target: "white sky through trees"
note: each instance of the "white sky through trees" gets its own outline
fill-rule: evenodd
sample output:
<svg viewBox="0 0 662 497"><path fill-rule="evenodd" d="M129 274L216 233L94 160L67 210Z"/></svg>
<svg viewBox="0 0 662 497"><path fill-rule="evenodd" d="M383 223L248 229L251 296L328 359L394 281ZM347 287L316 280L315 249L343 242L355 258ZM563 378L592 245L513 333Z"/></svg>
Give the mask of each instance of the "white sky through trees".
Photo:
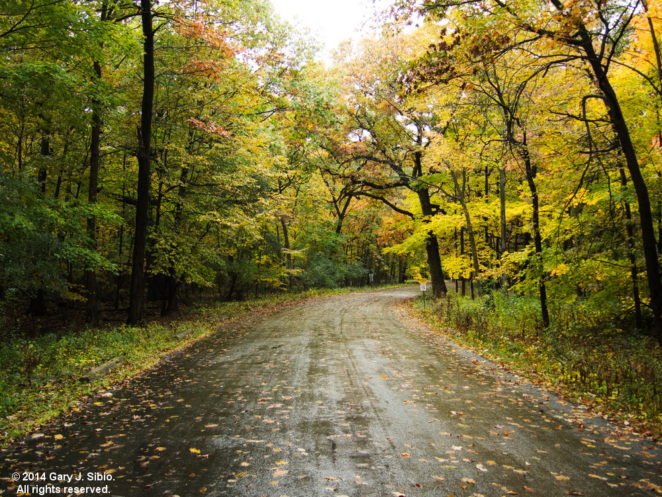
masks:
<svg viewBox="0 0 662 497"><path fill-rule="evenodd" d="M369 27L371 18L376 8L374 0L271 0L277 14L282 18L300 30L309 30L311 36L323 45L321 59L329 61L333 51L342 42L353 37L357 39L361 37L359 33Z"/></svg>

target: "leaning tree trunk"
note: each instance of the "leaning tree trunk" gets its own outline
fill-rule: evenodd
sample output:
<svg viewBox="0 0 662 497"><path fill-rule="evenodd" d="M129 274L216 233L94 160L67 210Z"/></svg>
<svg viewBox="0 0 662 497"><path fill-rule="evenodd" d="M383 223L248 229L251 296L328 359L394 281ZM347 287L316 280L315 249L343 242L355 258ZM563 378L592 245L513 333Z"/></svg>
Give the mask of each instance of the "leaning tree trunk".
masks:
<svg viewBox="0 0 662 497"><path fill-rule="evenodd" d="M467 205L465 192L466 188L466 171L463 170L463 180L462 185L460 185L455 172L451 170L450 173L455 187L456 195L461 207L465 219L465 223L471 252L472 268L472 279L478 277L479 270L479 266L477 250L477 246L474 229L469 210Z"/></svg>
<svg viewBox="0 0 662 497"><path fill-rule="evenodd" d="M129 306L128 323L134 325L142 322L144 313L145 289L145 261L148 221L150 186L151 133L154 92L154 34L152 24L151 0L141 0L141 6L142 28L144 37L143 92L141 111L141 123L139 133L138 166L139 166L138 177L136 216Z"/></svg>
<svg viewBox="0 0 662 497"><path fill-rule="evenodd" d="M658 260L654 224L649 193L638 162L636 151L632 142L629 130L615 91L612 86L600 58L593 47L591 38L585 27L581 26L582 47L602 93L610 118L613 129L619 141L621 150L626 160L626 165L632 181L637 200L643 250L647 276L651 309L653 313L653 330L658 341L662 344L662 282L660 278L660 266Z"/></svg>

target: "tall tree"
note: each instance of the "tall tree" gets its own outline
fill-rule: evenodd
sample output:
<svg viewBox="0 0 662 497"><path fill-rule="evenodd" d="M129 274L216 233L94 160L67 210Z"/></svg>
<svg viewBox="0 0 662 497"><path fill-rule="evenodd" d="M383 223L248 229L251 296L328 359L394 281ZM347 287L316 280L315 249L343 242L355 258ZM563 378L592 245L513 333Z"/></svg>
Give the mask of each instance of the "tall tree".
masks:
<svg viewBox="0 0 662 497"><path fill-rule="evenodd" d="M141 0L140 7L141 21L143 36L143 89L140 127L138 133L138 180L132 270L130 284L130 298L128 316L128 323L134 325L142 322L144 315L145 289L145 262L149 214L151 171L150 173L152 120L153 110L155 77L154 58L154 37L152 5L151 0Z"/></svg>
<svg viewBox="0 0 662 497"><path fill-rule="evenodd" d="M611 80L610 70L627 37L633 19L641 7L640 0L624 2L565 2L561 0L538 1L514 4L500 0L483 1L471 0L459 3L445 0L426 0L419 5L421 12L443 17L457 14L477 20L474 27L478 32L471 38L475 49L482 51L489 50L496 56L511 50L519 50L525 47L545 60L549 66L575 59L585 63L593 78L601 100L607 109L611 125L631 179L637 200L640 232L646 271L654 332L662 344L662 282L656 244L656 237L648 185L643 175L636 148L620 100ZM538 40L547 40L557 48L545 53L540 51ZM484 22L489 17L497 23ZM513 30L505 29L507 25Z"/></svg>

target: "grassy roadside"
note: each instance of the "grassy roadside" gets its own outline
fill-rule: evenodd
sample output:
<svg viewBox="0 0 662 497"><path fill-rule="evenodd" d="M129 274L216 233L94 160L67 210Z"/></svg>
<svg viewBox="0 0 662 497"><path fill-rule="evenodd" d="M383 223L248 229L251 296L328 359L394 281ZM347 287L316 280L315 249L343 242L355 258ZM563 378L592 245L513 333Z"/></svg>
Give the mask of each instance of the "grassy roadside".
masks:
<svg viewBox="0 0 662 497"><path fill-rule="evenodd" d="M215 331L223 325L255 312L272 312L285 305L313 298L360 291L371 291L377 288L344 288L316 290L293 294L279 294L248 301L218 303L197 309L185 317L176 320L151 322L143 328L120 326L99 328L67 333L45 334L35 338L7 337L0 346L0 446L5 446L12 440L23 436L62 413L77 408L76 404L87 396L118 382L124 381L159 362L164 357ZM85 379L89 371L114 358L119 358L122 364L103 375L89 381Z"/></svg>
<svg viewBox="0 0 662 497"><path fill-rule="evenodd" d="M418 319L447 338L480 354L516 373L558 394L565 399L589 406L593 411L640 432L658 439L662 436L662 354L659 346L649 337L603 332L594 335L588 328L577 334L561 324L544 331L536 321L537 309L520 297L501 297L509 302L494 302L494 297L484 297L473 300L453 295L435 302L424 302L420 297L407 304L408 310Z"/></svg>

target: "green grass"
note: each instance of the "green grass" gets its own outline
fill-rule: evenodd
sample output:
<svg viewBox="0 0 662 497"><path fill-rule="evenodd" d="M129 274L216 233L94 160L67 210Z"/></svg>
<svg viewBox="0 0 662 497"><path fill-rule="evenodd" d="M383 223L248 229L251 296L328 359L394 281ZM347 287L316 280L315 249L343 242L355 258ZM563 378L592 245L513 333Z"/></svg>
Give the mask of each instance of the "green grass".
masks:
<svg viewBox="0 0 662 497"><path fill-rule="evenodd" d="M614 320L605 313L600 319L596 319L597 313L579 313L569 309L554 308L551 328L544 330L540 322L538 301L534 298L495 291L474 299L451 294L431 304L425 304L420 298L412 302L411 306L417 316L435 329L454 340L559 393L569 399L590 405L596 410L657 437L662 436L662 348L650 337L620 329L613 324Z"/></svg>
<svg viewBox="0 0 662 497"><path fill-rule="evenodd" d="M252 300L212 304L189 311L186 317L176 320L151 322L143 328L123 326L44 334L34 338L27 338L21 335L5 335L0 346L0 445L5 445L10 441L26 434L62 413L74 408L81 399L113 384L131 377L154 365L164 356L218 330L222 324L263 309L274 309L286 304L309 298L360 291L369 291L375 288L343 288L279 294ZM81 381L90 370L115 357L120 358L123 364L106 375L89 382ZM192 330L186 337L177 338L185 330Z"/></svg>

